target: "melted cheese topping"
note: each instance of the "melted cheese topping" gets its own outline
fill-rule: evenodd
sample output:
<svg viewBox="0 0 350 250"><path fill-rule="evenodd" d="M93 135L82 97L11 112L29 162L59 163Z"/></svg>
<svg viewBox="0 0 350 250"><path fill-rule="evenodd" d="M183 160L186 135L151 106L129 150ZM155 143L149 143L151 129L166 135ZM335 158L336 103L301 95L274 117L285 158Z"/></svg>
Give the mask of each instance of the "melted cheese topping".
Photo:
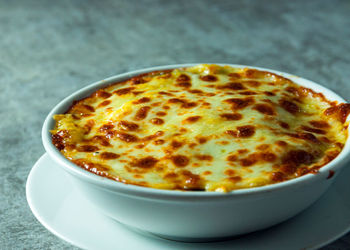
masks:
<svg viewBox="0 0 350 250"><path fill-rule="evenodd" d="M55 115L56 127L51 131L54 145L61 151L64 156L79 166L91 172L120 182L162 189L224 191L260 186L288 180L309 173L316 173L318 169L336 157L342 149L347 137L345 121L350 109L348 104L339 104L326 100L323 95L297 85L290 80L272 73L250 69L243 69L213 65L198 65L193 67L147 73L96 91L89 97L76 102L65 114Z"/></svg>

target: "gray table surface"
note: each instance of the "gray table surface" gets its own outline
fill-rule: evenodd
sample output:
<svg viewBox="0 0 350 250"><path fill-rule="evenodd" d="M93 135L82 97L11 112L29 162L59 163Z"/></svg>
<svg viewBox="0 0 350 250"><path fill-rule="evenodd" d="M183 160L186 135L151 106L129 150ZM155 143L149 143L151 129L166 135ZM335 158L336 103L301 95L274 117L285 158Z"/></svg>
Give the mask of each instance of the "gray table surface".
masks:
<svg viewBox="0 0 350 250"><path fill-rule="evenodd" d="M32 166L44 152L40 136L43 120L51 108L64 97L87 84L122 72L151 66L193 62L217 62L253 65L275 69L299 75L319 83L341 94L345 99L350 100L350 1L242 1L209 0L177 1L136 1L132 0L120 1L69 0L57 1L12 1L0 0L0 108L0 213L0 249L69 249L74 248L58 238L45 229L35 218L28 207L25 195L25 183ZM348 234L322 249L350 249L350 234Z"/></svg>

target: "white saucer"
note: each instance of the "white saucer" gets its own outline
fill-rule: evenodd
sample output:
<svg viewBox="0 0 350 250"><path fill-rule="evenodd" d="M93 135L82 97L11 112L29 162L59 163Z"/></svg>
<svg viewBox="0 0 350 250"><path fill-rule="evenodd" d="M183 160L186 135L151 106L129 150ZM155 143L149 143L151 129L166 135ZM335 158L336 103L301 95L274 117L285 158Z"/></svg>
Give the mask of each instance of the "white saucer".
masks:
<svg viewBox="0 0 350 250"><path fill-rule="evenodd" d="M46 153L36 162L29 175L26 187L27 200L32 211L38 220L52 233L74 245L86 249L138 249L142 250L199 249L252 249L256 250L263 249L314 249L325 245L337 239L350 230L350 184L349 180L350 174L350 168L343 171L329 191L317 202L304 212L290 220L272 228L240 237L227 241L207 243L187 243L165 240L147 233L138 233L101 214L85 200L71 183L67 174L56 165Z"/></svg>

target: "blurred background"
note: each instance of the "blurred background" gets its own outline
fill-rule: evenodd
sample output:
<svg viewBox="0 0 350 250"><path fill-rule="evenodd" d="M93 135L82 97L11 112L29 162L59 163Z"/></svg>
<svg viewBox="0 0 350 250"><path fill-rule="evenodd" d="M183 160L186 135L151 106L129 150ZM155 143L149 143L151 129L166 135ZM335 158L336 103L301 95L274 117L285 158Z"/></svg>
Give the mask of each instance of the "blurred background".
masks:
<svg viewBox="0 0 350 250"><path fill-rule="evenodd" d="M114 1L74 0L48 1L41 0L13 1L0 0L0 107L0 222L0 249L64 249L72 247L50 233L35 219L28 207L25 196L25 183L31 167L44 152L41 142L41 127L44 119L51 108L69 94L88 84L107 77L128 71L146 67L171 64L204 62L241 64L264 67L291 73L315 81L339 93L346 99L350 99L350 1L344 0L276 1L230 0L184 0L172 1L150 0L118 0ZM350 234L322 249L350 249Z"/></svg>

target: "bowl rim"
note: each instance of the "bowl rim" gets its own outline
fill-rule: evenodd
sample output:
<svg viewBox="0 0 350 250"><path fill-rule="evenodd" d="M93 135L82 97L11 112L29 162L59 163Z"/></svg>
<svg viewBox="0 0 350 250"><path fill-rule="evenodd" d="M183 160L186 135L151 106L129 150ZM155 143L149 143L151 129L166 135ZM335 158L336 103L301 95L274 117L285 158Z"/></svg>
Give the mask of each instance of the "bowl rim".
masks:
<svg viewBox="0 0 350 250"><path fill-rule="evenodd" d="M60 114L66 111L72 104L73 100L79 100L88 96L98 89L112 84L144 73L161 70L189 67L201 64L213 64L221 66L229 66L239 68L255 69L270 72L281 76L291 80L297 84L311 89L317 92L323 93L326 98L332 101L337 101L340 103L348 103L342 97L325 87L309 80L287 73L266 68L238 64L218 63L188 63L184 64L178 64L150 67L115 75L88 85L74 92L56 104L46 117L42 127L42 142L45 149L51 158L61 165L65 170L82 180L113 191L121 192L127 194L140 195L144 197L161 197L184 198L203 197L201 198L215 197L240 196L253 195L287 188L288 187L297 187L301 185L306 185L318 180L328 178L331 171L338 172L347 160L347 156L350 152L350 141L348 137L342 150L338 156L330 162L320 168L317 174L310 173L287 181L256 187L233 190L228 192L200 191L173 190L159 189L123 183L100 176L90 172L76 165L64 157L56 147L52 144L50 131L53 127L55 123L52 117L56 114ZM346 120L349 121L349 115Z"/></svg>

